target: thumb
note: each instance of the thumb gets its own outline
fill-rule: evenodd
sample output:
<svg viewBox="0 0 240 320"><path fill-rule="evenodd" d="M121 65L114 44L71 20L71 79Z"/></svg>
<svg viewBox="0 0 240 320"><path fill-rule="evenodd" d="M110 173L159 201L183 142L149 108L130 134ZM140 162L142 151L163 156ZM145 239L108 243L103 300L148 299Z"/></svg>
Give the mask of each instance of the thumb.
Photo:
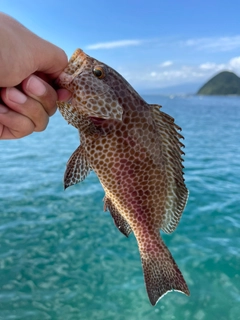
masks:
<svg viewBox="0 0 240 320"><path fill-rule="evenodd" d="M40 49L36 54L35 56L37 68L37 71L43 73L47 74L50 78L54 79L58 77L63 70L67 65L68 63L68 59L66 54L62 49L47 41L42 39L42 43Z"/></svg>

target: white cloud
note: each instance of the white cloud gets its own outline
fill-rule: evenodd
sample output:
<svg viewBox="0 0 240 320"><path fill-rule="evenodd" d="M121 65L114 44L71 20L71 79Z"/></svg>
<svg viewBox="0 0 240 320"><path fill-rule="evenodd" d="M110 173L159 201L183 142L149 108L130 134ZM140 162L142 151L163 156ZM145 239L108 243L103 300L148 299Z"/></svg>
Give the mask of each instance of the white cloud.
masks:
<svg viewBox="0 0 240 320"><path fill-rule="evenodd" d="M206 62L199 65L187 65L177 66L175 65L174 69L157 69L156 66L151 69L147 71L143 69L141 75L137 69L137 72L131 71L126 78L134 87L150 88L153 87L165 87L179 85L185 83L196 83L198 84L203 83L212 77L219 72L226 70L232 71L238 74L240 73L240 56L231 59L225 63Z"/></svg>
<svg viewBox="0 0 240 320"><path fill-rule="evenodd" d="M158 74L154 71L150 73L151 77L156 77L157 75Z"/></svg>
<svg viewBox="0 0 240 320"><path fill-rule="evenodd" d="M201 69L206 70L212 70L216 68L216 64L215 63L211 63L207 62L202 64L198 67Z"/></svg>
<svg viewBox="0 0 240 320"><path fill-rule="evenodd" d="M85 48L89 50L106 49L111 49L119 47L137 46L142 44L144 42L141 40L121 40L117 41L107 42L98 43L90 45L89 45Z"/></svg>
<svg viewBox="0 0 240 320"><path fill-rule="evenodd" d="M207 62L202 64L198 67L202 70L215 72L226 69L230 69L229 68L228 64L218 64L210 62Z"/></svg>
<svg viewBox="0 0 240 320"><path fill-rule="evenodd" d="M225 70L229 70L238 73L240 72L240 56L236 57L235 57L229 60L228 62L219 64L211 62L207 62L200 65L199 68L200 69L206 72L212 72L210 73L217 72Z"/></svg>
<svg viewBox="0 0 240 320"><path fill-rule="evenodd" d="M167 61L166 61L160 64L159 66L162 67L168 67L174 64L173 63L173 62L169 60Z"/></svg>
<svg viewBox="0 0 240 320"><path fill-rule="evenodd" d="M183 41L176 41L175 44L171 41L171 45L179 45L183 48L192 48L200 51L217 52L222 52L231 51L235 49L240 49L240 35L234 35L236 36L216 37L212 37L196 38L190 39ZM163 47L163 41L160 39L150 39L146 40L136 39L122 39L124 40L119 40L107 42L101 42L88 45L85 49L91 50L106 49L110 49L122 47L134 46L138 46L149 42L154 43L157 45L161 44ZM166 67L171 66L174 62L168 60L164 62L158 66L162 67ZM169 43L165 43L164 46L167 47L169 46Z"/></svg>
<svg viewBox="0 0 240 320"><path fill-rule="evenodd" d="M174 84L179 83L183 80L186 82L193 80L193 78L198 78L203 76L204 75L200 70L188 67L183 66L173 70L155 72L151 72L145 76L143 76L142 80L151 81L158 81L159 84L166 85L169 81L169 86L171 82L172 83Z"/></svg>
<svg viewBox="0 0 240 320"><path fill-rule="evenodd" d="M240 56L238 57L232 58L229 62L229 66L234 69L240 69Z"/></svg>
<svg viewBox="0 0 240 320"><path fill-rule="evenodd" d="M208 37L202 38L190 39L182 42L180 43L184 46L197 48L195 49L199 50L218 51L232 51L232 50L240 48L240 35L234 35L236 36L220 37Z"/></svg>

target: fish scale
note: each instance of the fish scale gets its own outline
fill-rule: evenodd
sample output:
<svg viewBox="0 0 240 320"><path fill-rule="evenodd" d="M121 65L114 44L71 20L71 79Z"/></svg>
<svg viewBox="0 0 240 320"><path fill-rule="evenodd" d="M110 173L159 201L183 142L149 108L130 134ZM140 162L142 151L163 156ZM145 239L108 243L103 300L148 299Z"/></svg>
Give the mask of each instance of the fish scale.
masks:
<svg viewBox="0 0 240 320"><path fill-rule="evenodd" d="M133 232L137 241L142 263L146 287L151 304L155 305L158 300L169 291L175 290L189 295L189 289L176 263L161 237L159 230L170 233L176 229L187 201L188 191L185 185L182 170L182 143L178 140L183 138L179 133L180 127L174 123L174 119L160 110L160 106L147 104L142 98L120 74L105 64L87 55L82 50L77 49L69 61L68 66L57 79L59 87L65 88L72 92L72 98L68 103L58 102L59 110L65 119L79 130L81 144L69 159L64 178L65 188L84 180L90 170L94 170L98 177L105 191L104 204L104 210L109 210L118 229L126 236Z"/></svg>

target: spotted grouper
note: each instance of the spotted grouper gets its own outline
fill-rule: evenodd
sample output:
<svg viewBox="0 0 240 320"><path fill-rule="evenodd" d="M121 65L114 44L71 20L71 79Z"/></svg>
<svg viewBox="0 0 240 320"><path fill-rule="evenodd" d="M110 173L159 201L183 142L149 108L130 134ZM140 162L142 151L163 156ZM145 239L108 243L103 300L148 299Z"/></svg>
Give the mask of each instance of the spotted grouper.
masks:
<svg viewBox="0 0 240 320"><path fill-rule="evenodd" d="M65 88L72 92L72 98L68 103L58 102L58 107L65 120L79 130L81 144L77 148L68 161L64 177L64 184L65 188L84 180L88 174L92 170L96 173L105 191L104 204L104 209L109 210L117 228L128 237L132 230L136 238L140 252L146 287L150 302L153 306L165 293L175 290L189 295L189 290L180 270L162 239L159 230L169 233L173 232L177 226L188 198L188 191L185 185L182 171L183 167L182 163L183 145L180 141L182 137L179 133L180 128L174 123L174 119L160 110L161 106L147 103L143 99L122 76L110 67L87 55L82 50L77 49L70 59L67 67L58 78L59 87Z"/></svg>

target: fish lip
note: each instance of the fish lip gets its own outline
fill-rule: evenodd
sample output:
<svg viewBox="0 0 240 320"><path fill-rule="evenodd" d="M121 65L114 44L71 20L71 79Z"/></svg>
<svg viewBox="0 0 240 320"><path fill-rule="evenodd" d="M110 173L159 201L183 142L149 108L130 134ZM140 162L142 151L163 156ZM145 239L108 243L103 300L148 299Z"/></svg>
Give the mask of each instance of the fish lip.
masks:
<svg viewBox="0 0 240 320"><path fill-rule="evenodd" d="M89 116L88 118L93 122L95 126L99 126L101 125L109 119L107 119L99 117Z"/></svg>
<svg viewBox="0 0 240 320"><path fill-rule="evenodd" d="M65 69L64 72L69 75L74 75L74 76L78 75L81 71L80 70L83 63L87 56L81 49L76 49L75 51L69 60L68 65ZM68 67L71 66L71 68Z"/></svg>
<svg viewBox="0 0 240 320"><path fill-rule="evenodd" d="M73 54L69 60L69 64L71 64L75 62L77 60L83 61L85 59L87 55L82 51L84 50L82 50L78 48L78 49L75 50Z"/></svg>
<svg viewBox="0 0 240 320"><path fill-rule="evenodd" d="M58 77L56 80L56 84L60 86L60 87L63 86L65 85L63 84L70 84L73 80L73 75L71 75L67 73L64 70Z"/></svg>
<svg viewBox="0 0 240 320"><path fill-rule="evenodd" d="M83 61L85 60L87 56L82 50L78 48L75 51L69 60L68 65L58 77L56 80L56 85L60 87L66 87L66 85L69 85L74 79L77 76L82 73L81 66L83 65Z"/></svg>

